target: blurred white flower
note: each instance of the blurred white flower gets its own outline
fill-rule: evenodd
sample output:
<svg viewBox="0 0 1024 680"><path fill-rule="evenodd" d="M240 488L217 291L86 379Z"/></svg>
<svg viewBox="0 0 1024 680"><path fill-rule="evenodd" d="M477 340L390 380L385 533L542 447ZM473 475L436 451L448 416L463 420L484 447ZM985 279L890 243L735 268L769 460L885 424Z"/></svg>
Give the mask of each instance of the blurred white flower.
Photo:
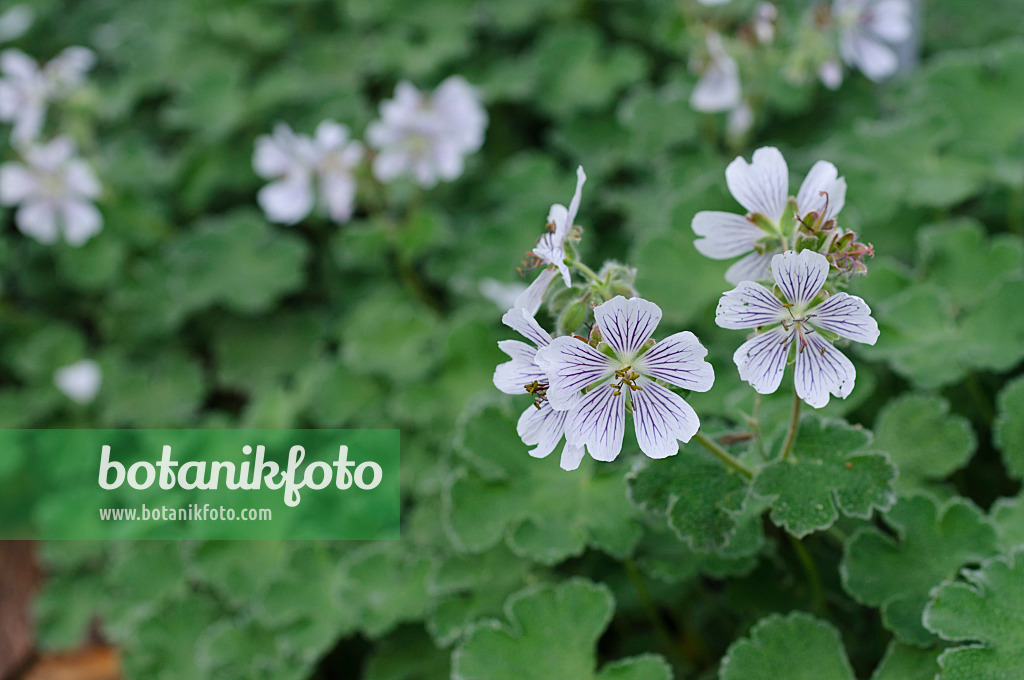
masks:
<svg viewBox="0 0 1024 680"><path fill-rule="evenodd" d="M58 137L47 144L30 146L24 152L24 163L8 162L0 166L0 203L11 206L17 205L16 224L23 233L43 243L53 244L61 234L71 246L80 246L102 229L102 216L92 202L100 195L101 187L94 173L87 163L77 156L73 142L66 137Z"/></svg>
<svg viewBox="0 0 1024 680"><path fill-rule="evenodd" d="M285 224L294 224L307 217L317 204L317 198L331 220L339 223L348 222L355 208L356 186L353 170L363 157L364 149L360 142L349 139L348 127L331 121L322 121L312 137L296 134L287 124L279 123L271 134L257 138L253 161L254 171L263 178L273 180L259 191L257 200L269 220Z"/></svg>
<svg viewBox="0 0 1024 680"><path fill-rule="evenodd" d="M830 60L821 64L818 70L818 75L823 84L830 90L836 90L842 85L843 75L842 65L836 60Z"/></svg>
<svg viewBox="0 0 1024 680"><path fill-rule="evenodd" d="M0 42L5 42L17 39L26 33L31 26L35 18L33 10L27 5L23 4L19 4L11 7L0 14Z"/></svg>
<svg viewBox="0 0 1024 680"><path fill-rule="evenodd" d="M480 104L475 90L461 76L450 76L429 97L404 80L397 85L394 98L383 101L380 107L381 119L373 122L367 127L366 140L378 152L373 162L373 173L381 182L389 182L403 175L410 175L417 184L425 188L433 187L439 180L450 181L460 176L464 168L464 157L477 151L482 145L488 120L486 112Z"/></svg>
<svg viewBox="0 0 1024 680"><path fill-rule="evenodd" d="M483 279L479 282L479 291L481 295L495 304L501 309L507 310L515 306L515 301L527 288L526 284L519 282L501 282L493 278L488 277Z"/></svg>
<svg viewBox="0 0 1024 680"><path fill-rule="evenodd" d="M35 140L42 130L48 103L65 98L83 84L85 75L95 62L95 57L92 51L82 47L69 47L48 63L42 67L32 58L20 50L11 48L0 53L0 121L12 123L12 139L15 143L22 144Z"/></svg>
<svg viewBox="0 0 1024 680"><path fill-rule="evenodd" d="M690 104L695 110L706 113L714 113L733 110L741 104L741 85L737 62L725 51L720 35L716 33L709 33L706 39L708 59L702 68L701 76L690 97Z"/></svg>
<svg viewBox="0 0 1024 680"><path fill-rule="evenodd" d="M909 0L833 0L832 13L840 32L839 54L846 63L859 69L871 80L879 81L895 73L899 65L899 58L893 47L907 41L912 35L912 9Z"/></svg>
<svg viewBox="0 0 1024 680"><path fill-rule="evenodd" d="M753 24L754 34L760 44L769 44L774 41L776 30L776 23L778 19L778 8L771 2L760 2L755 8Z"/></svg>
<svg viewBox="0 0 1024 680"><path fill-rule="evenodd" d="M99 366L94 360L84 359L59 369L54 373L54 382L58 389L70 399L81 404L89 403L94 400L100 388L102 380L102 374Z"/></svg>
<svg viewBox="0 0 1024 680"><path fill-rule="evenodd" d="M731 111L728 117L727 124L727 134L732 139L742 139L753 126L755 119L754 113L748 102L745 99L741 104Z"/></svg>
<svg viewBox="0 0 1024 680"><path fill-rule="evenodd" d="M727 3L731 0L697 0L699 4L707 6L713 6L722 5Z"/></svg>

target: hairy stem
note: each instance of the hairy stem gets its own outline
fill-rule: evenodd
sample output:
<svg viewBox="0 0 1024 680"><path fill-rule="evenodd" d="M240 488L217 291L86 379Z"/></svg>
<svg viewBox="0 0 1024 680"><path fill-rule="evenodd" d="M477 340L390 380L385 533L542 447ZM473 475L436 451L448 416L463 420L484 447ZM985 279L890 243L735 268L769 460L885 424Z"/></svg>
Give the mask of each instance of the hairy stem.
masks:
<svg viewBox="0 0 1024 680"><path fill-rule="evenodd" d="M799 420L801 405L802 401L794 389L794 399L792 413L788 431L781 457L782 460L786 460L789 456L792 450L799 427Z"/></svg>
<svg viewBox="0 0 1024 680"><path fill-rule="evenodd" d="M623 563L626 572L639 598L644 611L668 652L680 655L685 659L685 655L676 646L669 632L650 595L643 577L631 558L626 558Z"/></svg>
<svg viewBox="0 0 1024 680"><path fill-rule="evenodd" d="M581 261L573 260L568 264L581 273L592 283L600 283L602 282L598 275L594 271Z"/></svg>
<svg viewBox="0 0 1024 680"><path fill-rule="evenodd" d="M729 467L750 480L755 472L730 454L721 446L708 437L702 432L699 431L694 435L693 440L705 447L710 452L718 458Z"/></svg>
<svg viewBox="0 0 1024 680"><path fill-rule="evenodd" d="M815 606L819 613L823 613L826 607L826 602L821 579L816 564L800 540L787 532L789 538L794 551L804 570L807 576L813 599Z"/></svg>

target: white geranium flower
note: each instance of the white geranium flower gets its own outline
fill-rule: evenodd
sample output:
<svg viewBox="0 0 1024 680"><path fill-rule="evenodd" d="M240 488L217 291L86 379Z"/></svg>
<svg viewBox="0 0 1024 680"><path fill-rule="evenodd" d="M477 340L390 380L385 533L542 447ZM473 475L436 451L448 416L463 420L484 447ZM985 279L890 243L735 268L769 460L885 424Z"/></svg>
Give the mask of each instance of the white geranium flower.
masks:
<svg viewBox="0 0 1024 680"><path fill-rule="evenodd" d="M581 192L587 177L582 166L578 166L576 188L568 208L560 204L552 204L548 214L545 233L541 235L528 257L530 264L544 267L539 276L516 299L514 306L527 309L531 315L536 314L550 283L560 274L566 287L572 286L569 268L565 263L565 242L573 228L581 200Z"/></svg>
<svg viewBox="0 0 1024 680"><path fill-rule="evenodd" d="M480 104L475 90L461 76L450 76L429 97L404 80L397 85L394 98L383 102L380 107L381 119L373 122L367 128L366 137L369 144L378 151L372 166L373 173L381 182L389 182L403 175L410 175L416 183L425 188L432 188L439 180L452 181L463 173L465 156L477 151L482 145L487 124L487 113Z"/></svg>
<svg viewBox="0 0 1024 680"><path fill-rule="evenodd" d="M571 399L566 401L566 408L557 411L547 399L548 378L535 362L538 349L549 346L552 338L535 320L528 310L513 308L503 316L502 322L532 342L533 346L517 340L507 340L499 342L499 348L512 359L500 365L495 370L493 381L496 387L507 394L530 394L535 401L522 413L517 425L517 431L524 444L536 447L529 452L531 456L541 458L550 454L565 434L565 421L569 412L568 407L576 403ZM571 445L567 442L562 451L560 465L563 469L572 470L578 467L582 459L584 451L582 446Z"/></svg>
<svg viewBox="0 0 1024 680"><path fill-rule="evenodd" d="M19 144L25 144L37 138L42 130L48 103L67 97L83 83L85 75L95 62L95 57L92 51L82 47L69 47L42 68L34 59L17 49L11 48L0 53L0 121L12 123L12 140Z"/></svg>
<svg viewBox="0 0 1024 680"><path fill-rule="evenodd" d="M720 34L712 32L707 35L706 44L708 59L702 70L702 74L690 97L690 104L693 109L706 113L730 111L740 106L742 92L738 66L735 60L725 51Z"/></svg>
<svg viewBox="0 0 1024 680"><path fill-rule="evenodd" d="M753 27L754 33L759 43L764 44L769 44L773 42L776 34L776 24L778 20L778 8L771 2L759 2L755 8L753 23Z"/></svg>
<svg viewBox="0 0 1024 680"><path fill-rule="evenodd" d="M271 135L264 135L257 139L253 162L254 169L261 177L274 180L259 191L257 200L269 220L284 224L294 224L307 217L317 204L317 198L331 220L340 223L348 222L355 208L356 186L353 170L363 157L364 149L360 142L349 139L348 127L331 121L322 121L312 137L297 134L286 124L278 124Z"/></svg>
<svg viewBox="0 0 1024 680"><path fill-rule="evenodd" d="M833 0L832 14L840 31L839 47L841 56L846 63L859 69L871 80L879 81L895 73L899 65L899 58L893 47L909 39L912 34L912 8L908 0Z"/></svg>
<svg viewBox="0 0 1024 680"><path fill-rule="evenodd" d="M23 233L43 243L53 244L61 234L70 245L80 246L102 229L102 216L92 202L100 193L101 187L89 165L76 156L73 142L65 137L60 137L45 145L29 147L24 153L24 163L8 162L0 166L0 203L12 206L17 205L16 224Z"/></svg>
<svg viewBox="0 0 1024 680"><path fill-rule="evenodd" d="M742 378L751 384L759 394L774 393L779 386L792 349L795 354L795 388L798 396L811 406L821 408L828 403L830 394L846 399L854 387L856 371L849 359L832 345L829 337L837 337L874 345L879 335L877 323L870 315L870 308L861 298L841 293L822 298L820 294L829 273L829 262L822 254L806 250L799 253L788 251L772 258L772 269L775 282L782 295L781 301L768 288L747 280L722 296L716 312L716 324L727 329L757 329L759 333L739 347L733 357Z"/></svg>
<svg viewBox="0 0 1024 680"><path fill-rule="evenodd" d="M730 267L726 274L726 280L734 285L746 280L767 280L770 276L769 265L773 256L785 250L786 241L795 231L795 222L783 224L782 219L787 207L789 188L788 167L781 153L775 147L764 147L754 152L751 164L738 156L726 169L727 184L732 195L748 212L745 216L719 211L703 211L695 214L691 227L700 238L693 243L699 252L712 259L727 259L741 255L745 256ZM795 199L797 219L812 212L824 213L824 222L833 219L845 204L846 183L832 163L819 160L811 169L801 186Z"/></svg>
<svg viewBox="0 0 1024 680"><path fill-rule="evenodd" d="M688 390L707 391L712 387L714 376L712 366L703 359L708 352L691 332L677 333L653 344L649 341L662 316L659 306L643 299L618 296L594 308L596 323L603 341L597 349L573 336L558 337L537 353L536 360L547 376L549 386L546 395L554 409L569 409L566 427L566 441L574 446L584 445L593 458L608 462L616 458L622 447L626 401L631 403L637 440L641 450L650 458L664 458L678 452L678 441L687 442L699 429L699 418L682 397L655 381L662 381Z"/></svg>
<svg viewBox="0 0 1024 680"><path fill-rule="evenodd" d="M84 359L59 369L54 373L54 382L58 389L69 398L77 403L84 404L92 402L98 393L102 380L101 368L94 360Z"/></svg>

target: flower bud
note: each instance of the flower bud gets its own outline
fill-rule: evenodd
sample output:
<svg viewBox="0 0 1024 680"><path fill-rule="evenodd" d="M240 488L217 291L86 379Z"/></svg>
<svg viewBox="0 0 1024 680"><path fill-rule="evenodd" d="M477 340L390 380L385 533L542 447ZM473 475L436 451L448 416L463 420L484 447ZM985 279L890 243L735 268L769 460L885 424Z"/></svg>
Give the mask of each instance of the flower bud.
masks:
<svg viewBox="0 0 1024 680"><path fill-rule="evenodd" d="M559 316L557 322L557 331L559 335L568 335L581 326L587 317L590 308L586 302L586 298L582 298L574 301L564 307Z"/></svg>

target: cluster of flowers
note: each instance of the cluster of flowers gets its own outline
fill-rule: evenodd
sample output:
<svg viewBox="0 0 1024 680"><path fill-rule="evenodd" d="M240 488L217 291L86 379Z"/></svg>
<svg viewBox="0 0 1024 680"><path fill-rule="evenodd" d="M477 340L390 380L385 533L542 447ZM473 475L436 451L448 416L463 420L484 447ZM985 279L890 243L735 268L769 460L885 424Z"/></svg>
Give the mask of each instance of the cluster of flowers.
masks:
<svg viewBox="0 0 1024 680"><path fill-rule="evenodd" d="M569 471L579 466L585 451L599 461L614 460L622 449L626 410L632 412L638 447L651 459L671 456L697 433L701 423L693 408L671 388L703 392L712 389L715 376L702 343L689 330L655 341L653 337L663 313L657 305L639 297L615 294L632 283L613 262L597 274L577 261L573 246L583 232L574 222L585 177L580 168L576 193L569 207L552 206L546 229L524 263L543 271L502 320L530 343L507 339L498 345L511 359L495 368L494 385L507 394L528 394L533 399L518 421L518 433L534 457L545 457L565 438L560 465ZM700 212L693 220L698 250L719 259L747 254L728 271L735 288L722 294L715 320L722 328L751 330L754 334L733 353L739 375L761 395L777 391L788 364L794 364L794 388L799 398L815 408L824 407L832 395L845 399L853 389L856 373L853 363L832 344L839 339L875 344L879 331L864 300L837 290L852 274L864 272L869 247L855 248L856 235L834 224L845 198L845 183L832 164L820 160L812 169L796 197L789 196L789 171L781 154L774 147L756 150L752 164L738 157L725 172L730 190L748 213ZM534 318L558 273L569 288L573 268L589 279L577 300L565 306L559 316L560 336L552 337ZM566 310L588 303L594 318L586 337L573 333L587 318L580 313L565 325Z"/></svg>
<svg viewBox="0 0 1024 680"><path fill-rule="evenodd" d="M786 72L788 80L800 83L809 67L829 89L836 90L843 81L843 63L858 69L873 81L881 81L895 74L900 64L898 49L910 40L913 33L911 0L832 0L831 5L812 6L805 14L803 30ZM737 60L730 54L720 33L711 29L706 35L704 54L692 66L701 76L691 95L690 106L699 111L709 113L729 112L729 131L732 136L741 136L753 123L754 115L749 102L744 97ZM773 2L759 2L749 23L737 33L739 42L765 46L772 44L776 38L779 11ZM722 5L730 0L698 0L705 5Z"/></svg>
<svg viewBox="0 0 1024 680"><path fill-rule="evenodd" d="M476 152L482 145L488 120L474 89L460 76L451 76L428 96L404 80L397 85L394 97L380 105L380 118L369 125L366 131L366 141L373 151L371 167L375 180L386 183L407 175L422 188L432 188L439 180L452 181L462 174L466 156ZM333 222L346 223L354 212L356 200L356 171L368 154L362 142L351 139L348 127L329 120L320 123L312 137L296 133L285 123L278 124L271 135L260 136L256 142L253 164L256 174L271 181L259 191L258 201L270 221L286 224L298 223L319 206Z"/></svg>
<svg viewBox="0 0 1024 680"><path fill-rule="evenodd" d="M58 135L47 140L43 138L48 109L51 104L68 100L82 88L87 73L95 63L95 55L85 47L69 47L43 66L18 49L12 48L0 52L0 121L11 124L11 145L20 157L19 161L6 162L0 168L0 204L17 207L16 224L21 232L45 244L55 243L61 235L71 246L80 246L102 230L102 216L94 204L101 191L101 186L89 164L79 157L74 141L68 135Z"/></svg>

